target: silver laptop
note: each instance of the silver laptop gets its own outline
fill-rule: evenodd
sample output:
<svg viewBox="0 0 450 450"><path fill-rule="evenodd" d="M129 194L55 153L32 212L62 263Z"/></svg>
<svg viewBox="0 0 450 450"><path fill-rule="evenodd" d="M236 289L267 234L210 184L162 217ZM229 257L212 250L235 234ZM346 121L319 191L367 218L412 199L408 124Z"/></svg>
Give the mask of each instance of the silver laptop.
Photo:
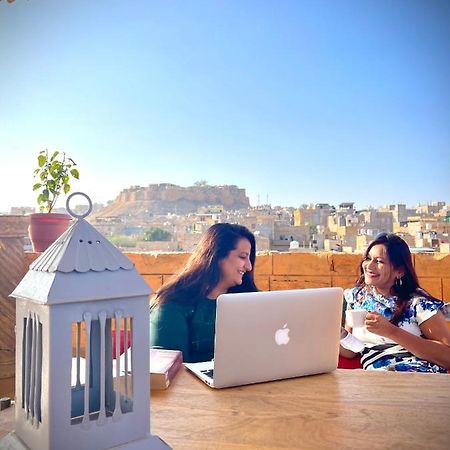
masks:
<svg viewBox="0 0 450 450"><path fill-rule="evenodd" d="M185 363L185 367L191 371L211 387L222 388L328 372L337 368L339 348L343 297L343 291L340 287L230 294L222 294L217 298L215 352L213 361L194 363Z"/></svg>

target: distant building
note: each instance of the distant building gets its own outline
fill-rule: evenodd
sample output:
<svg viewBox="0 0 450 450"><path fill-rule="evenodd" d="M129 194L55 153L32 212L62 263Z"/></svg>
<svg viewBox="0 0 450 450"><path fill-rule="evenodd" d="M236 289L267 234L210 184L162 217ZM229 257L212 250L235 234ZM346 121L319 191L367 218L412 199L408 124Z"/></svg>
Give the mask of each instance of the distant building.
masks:
<svg viewBox="0 0 450 450"><path fill-rule="evenodd" d="M373 239L373 237L368 235L358 235L356 238L356 251L359 252L364 252L368 245Z"/></svg>
<svg viewBox="0 0 450 450"><path fill-rule="evenodd" d="M23 206L25 207L11 207L10 212L11 215L23 215L32 214L36 212L34 207L29 207Z"/></svg>
<svg viewBox="0 0 450 450"><path fill-rule="evenodd" d="M316 226L319 225L323 226L327 226L328 218L336 209L328 204L321 203L317 203L319 204L311 205L305 208L299 208L294 210L294 226L308 225L312 225Z"/></svg>
<svg viewBox="0 0 450 450"><path fill-rule="evenodd" d="M379 211L375 209L366 210L360 211L361 222L363 223L364 228L369 228L373 230L389 232L393 232L393 215L389 212L385 212Z"/></svg>
<svg viewBox="0 0 450 450"><path fill-rule="evenodd" d="M436 214L446 206L446 203L441 201L436 201L438 202L433 202L429 204L423 205L418 205L416 208L416 212L419 214Z"/></svg>
<svg viewBox="0 0 450 450"><path fill-rule="evenodd" d="M394 223L402 223L407 221L407 217L411 215L415 214L415 209L408 209L405 204L392 204L383 208L379 208L378 211L383 212L390 212L392 215Z"/></svg>
<svg viewBox="0 0 450 450"><path fill-rule="evenodd" d="M340 203L339 206L338 211L346 211L351 212L349 211L354 211L354 202L343 202L345 203Z"/></svg>

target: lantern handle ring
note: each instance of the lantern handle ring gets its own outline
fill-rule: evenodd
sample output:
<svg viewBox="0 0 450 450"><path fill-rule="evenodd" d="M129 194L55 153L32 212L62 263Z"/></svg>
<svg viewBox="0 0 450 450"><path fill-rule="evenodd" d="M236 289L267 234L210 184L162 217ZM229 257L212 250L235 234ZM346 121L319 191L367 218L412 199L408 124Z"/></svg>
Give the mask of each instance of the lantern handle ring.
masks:
<svg viewBox="0 0 450 450"><path fill-rule="evenodd" d="M66 209L69 214L73 217L78 219L83 218L89 215L92 211L92 202L89 196L86 194L82 192L75 192L71 194L70 194L66 202ZM88 208L86 212L82 214L79 214L75 213L71 208L70 210L69 204L70 200L76 195L80 195L84 197L88 202Z"/></svg>

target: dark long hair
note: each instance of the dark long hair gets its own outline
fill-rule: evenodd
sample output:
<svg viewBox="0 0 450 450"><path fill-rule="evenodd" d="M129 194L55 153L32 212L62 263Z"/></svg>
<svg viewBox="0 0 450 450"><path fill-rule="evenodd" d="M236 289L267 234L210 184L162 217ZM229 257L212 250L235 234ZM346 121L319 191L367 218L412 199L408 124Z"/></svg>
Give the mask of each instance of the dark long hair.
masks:
<svg viewBox="0 0 450 450"><path fill-rule="evenodd" d="M227 257L229 253L237 247L239 241L244 238L250 242L251 248L249 257L252 267L251 271L245 272L242 279L242 284L230 288L227 292L250 292L258 290L254 282L254 270L256 255L256 247L254 235L244 226L226 223L219 223L213 225L205 232L184 268L168 283L160 288L154 301L153 306L170 301L178 300L182 301L205 297L216 287L220 280L221 274L219 262Z"/></svg>
<svg viewBox="0 0 450 450"><path fill-rule="evenodd" d="M407 244L402 238L395 234L391 233L380 233L368 246L359 267L360 275L356 285L361 289L366 286L364 279L363 263L372 248L376 245L382 244L386 249L390 262L395 269L402 269L404 273L400 280L397 280L391 288L394 294L397 298L392 318L390 320L393 324L397 325L399 320L412 296L416 293L432 298L427 292L420 287L415 270L413 266L411 253Z"/></svg>

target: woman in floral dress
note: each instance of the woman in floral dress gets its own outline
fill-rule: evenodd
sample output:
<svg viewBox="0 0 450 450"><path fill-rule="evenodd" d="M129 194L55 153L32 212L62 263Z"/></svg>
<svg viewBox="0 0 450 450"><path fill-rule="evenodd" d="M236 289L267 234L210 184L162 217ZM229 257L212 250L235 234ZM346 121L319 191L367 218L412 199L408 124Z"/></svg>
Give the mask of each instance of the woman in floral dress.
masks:
<svg viewBox="0 0 450 450"><path fill-rule="evenodd" d="M450 368L450 332L442 310L444 303L432 297L420 287L413 267L411 254L406 242L397 235L389 233L381 233L369 245L360 264L360 276L355 287L346 290L344 294L348 310L368 310L363 326L347 329L365 345L360 355L363 368L369 370L383 370L429 372L447 372ZM352 358L359 355L341 347L341 356Z"/></svg>

